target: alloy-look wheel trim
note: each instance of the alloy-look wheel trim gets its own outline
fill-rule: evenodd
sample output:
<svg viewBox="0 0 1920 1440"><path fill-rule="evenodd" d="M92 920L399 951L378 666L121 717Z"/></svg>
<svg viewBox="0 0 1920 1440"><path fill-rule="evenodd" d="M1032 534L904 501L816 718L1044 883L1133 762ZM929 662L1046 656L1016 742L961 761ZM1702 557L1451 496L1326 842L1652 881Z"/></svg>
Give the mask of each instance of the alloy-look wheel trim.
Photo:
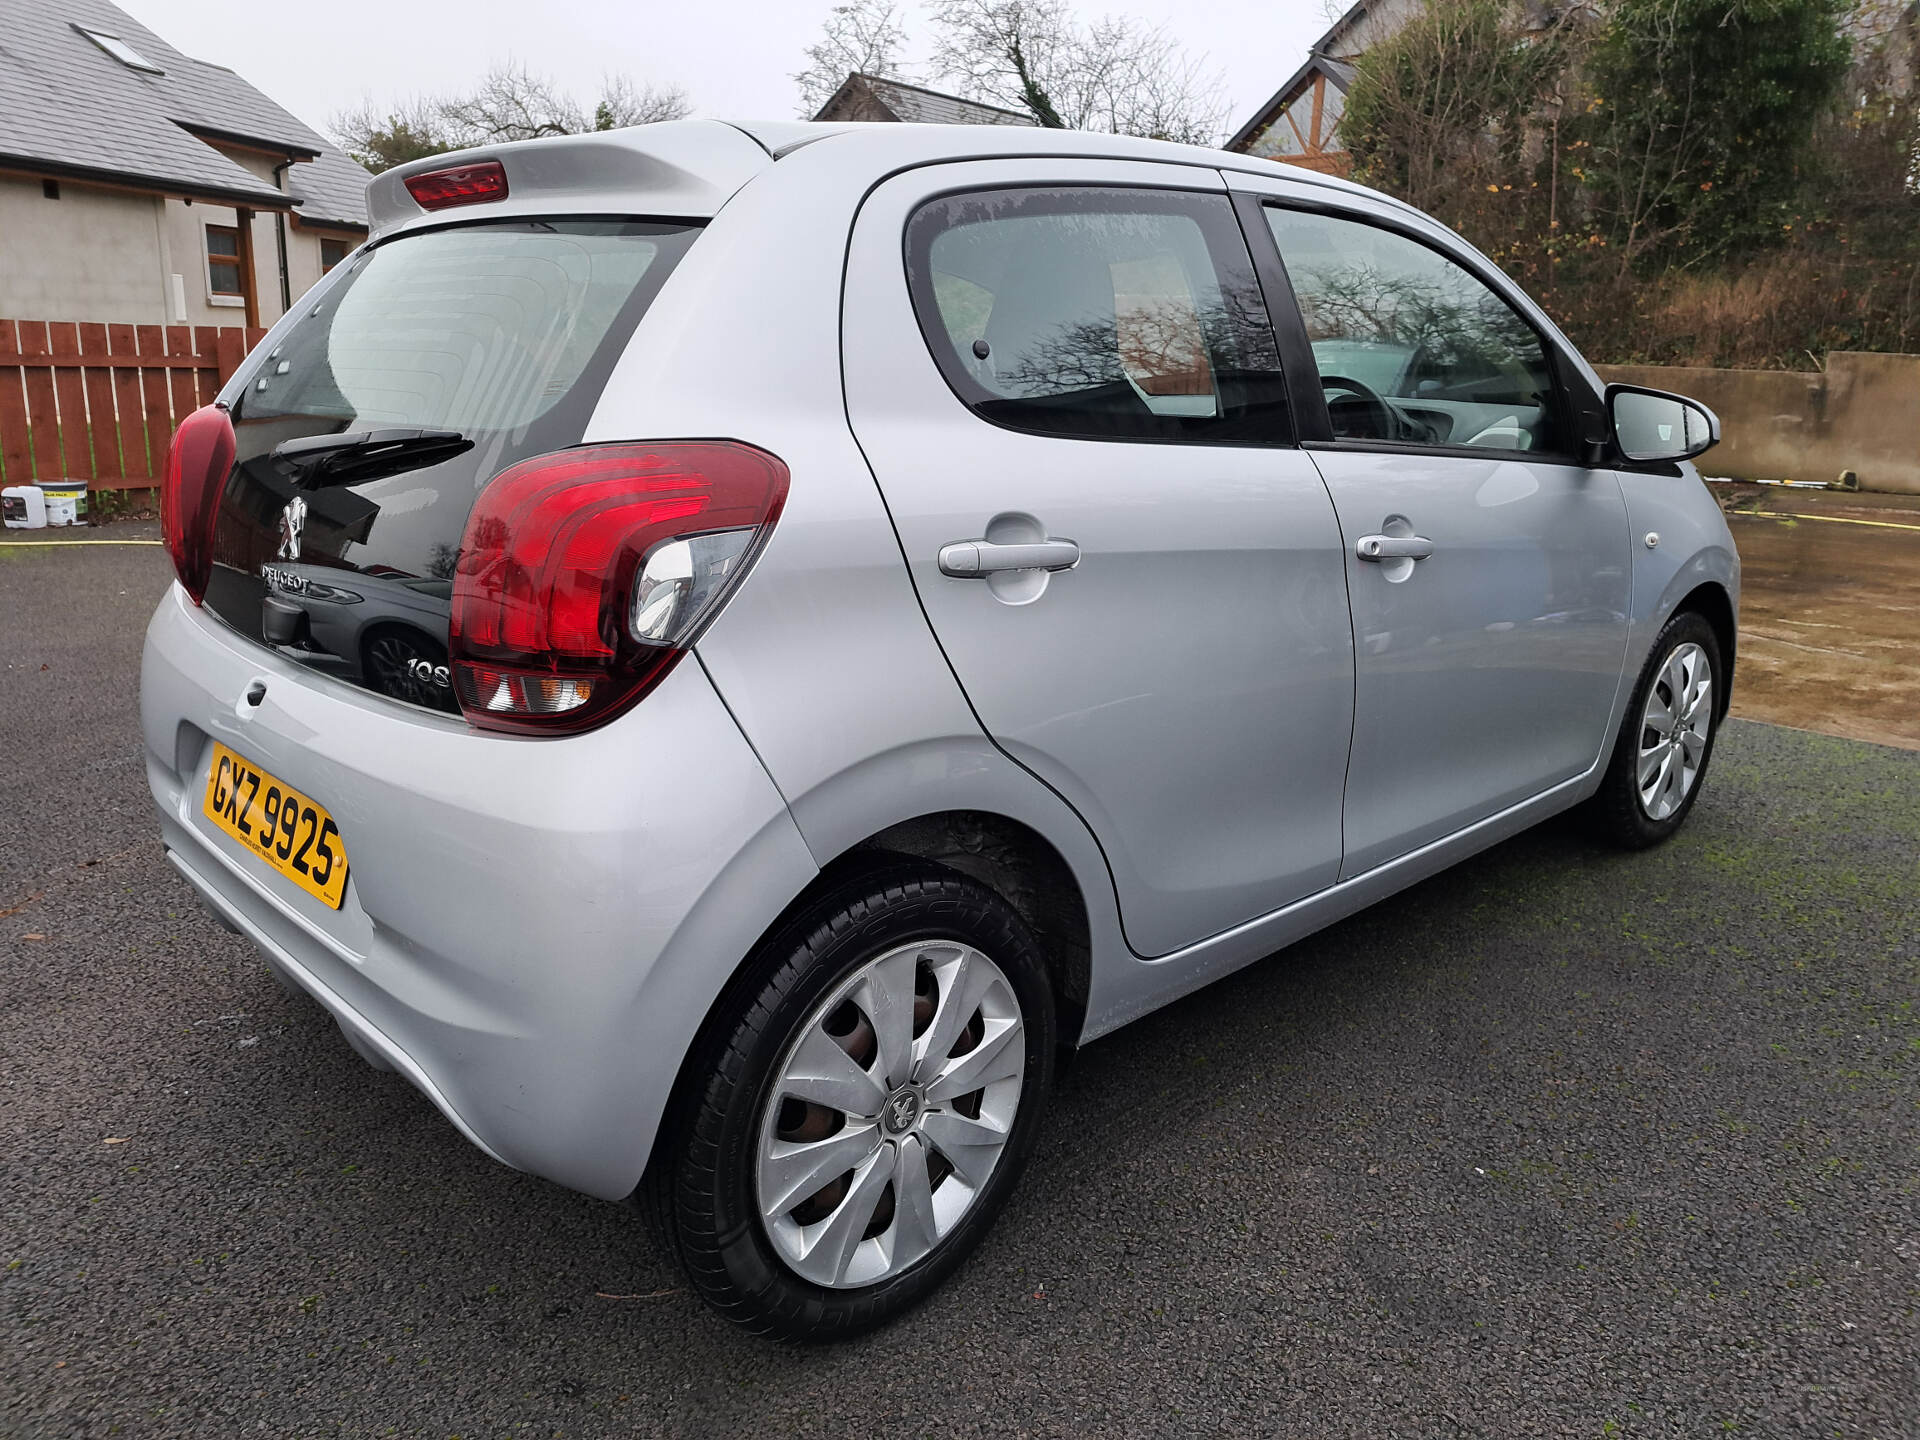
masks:
<svg viewBox="0 0 1920 1440"><path fill-rule="evenodd" d="M1700 644L1688 642L1675 647L1662 664L1649 689L1640 725L1636 788L1642 811L1655 822L1667 820L1684 804L1696 782L1705 757L1713 714L1713 679L1710 661Z"/></svg>
<svg viewBox="0 0 1920 1440"><path fill-rule="evenodd" d="M1018 997L1004 973L980 950L961 942L937 938L897 946L861 965L812 1010L778 1064L763 1103L753 1182L763 1227L778 1256L801 1278L826 1288L851 1290L891 1278L927 1257L971 1211L1003 1156L1021 1097L1027 1043Z"/></svg>

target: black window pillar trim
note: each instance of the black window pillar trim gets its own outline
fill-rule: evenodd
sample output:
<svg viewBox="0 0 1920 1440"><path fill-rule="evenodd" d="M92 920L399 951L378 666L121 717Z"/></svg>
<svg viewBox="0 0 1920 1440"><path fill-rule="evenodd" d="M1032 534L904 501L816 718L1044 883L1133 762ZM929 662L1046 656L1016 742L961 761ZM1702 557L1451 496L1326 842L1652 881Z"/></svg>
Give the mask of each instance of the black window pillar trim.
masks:
<svg viewBox="0 0 1920 1440"><path fill-rule="evenodd" d="M1302 314L1286 268L1263 212L1265 201L1259 194L1232 188L1229 176L1230 198L1267 307L1269 323L1278 351L1297 442L1304 445L1335 440L1330 414Z"/></svg>

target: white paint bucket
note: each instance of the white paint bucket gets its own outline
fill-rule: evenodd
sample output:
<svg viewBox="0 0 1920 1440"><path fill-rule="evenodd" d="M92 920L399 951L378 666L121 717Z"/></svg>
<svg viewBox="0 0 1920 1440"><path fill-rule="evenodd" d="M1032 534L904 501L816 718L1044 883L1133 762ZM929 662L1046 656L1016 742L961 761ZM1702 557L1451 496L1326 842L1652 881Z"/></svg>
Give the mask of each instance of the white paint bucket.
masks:
<svg viewBox="0 0 1920 1440"><path fill-rule="evenodd" d="M41 482L39 487L44 499L49 527L87 523L88 484L81 480L55 480Z"/></svg>

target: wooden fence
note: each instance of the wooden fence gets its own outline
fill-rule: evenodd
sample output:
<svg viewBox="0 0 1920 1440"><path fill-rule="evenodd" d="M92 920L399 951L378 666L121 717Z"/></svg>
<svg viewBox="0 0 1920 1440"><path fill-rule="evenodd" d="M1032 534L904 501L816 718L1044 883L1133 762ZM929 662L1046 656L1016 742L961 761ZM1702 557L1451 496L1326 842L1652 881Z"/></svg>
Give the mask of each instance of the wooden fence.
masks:
<svg viewBox="0 0 1920 1440"><path fill-rule="evenodd" d="M136 489L158 486L173 430L192 410L211 401L265 331L261 329L0 320L0 484L85 478L93 489Z"/></svg>

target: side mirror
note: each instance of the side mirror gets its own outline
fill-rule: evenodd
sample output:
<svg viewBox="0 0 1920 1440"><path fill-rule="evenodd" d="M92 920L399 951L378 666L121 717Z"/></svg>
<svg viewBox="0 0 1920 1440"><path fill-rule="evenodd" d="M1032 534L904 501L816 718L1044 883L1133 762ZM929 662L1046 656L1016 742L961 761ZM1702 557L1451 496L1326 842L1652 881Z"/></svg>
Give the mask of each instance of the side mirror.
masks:
<svg viewBox="0 0 1920 1440"><path fill-rule="evenodd" d="M1682 396L1631 385L1614 384L1606 387L1605 402L1615 443L1626 460L1639 462L1678 461L1696 457L1719 442L1721 435L1719 419L1706 406Z"/></svg>

